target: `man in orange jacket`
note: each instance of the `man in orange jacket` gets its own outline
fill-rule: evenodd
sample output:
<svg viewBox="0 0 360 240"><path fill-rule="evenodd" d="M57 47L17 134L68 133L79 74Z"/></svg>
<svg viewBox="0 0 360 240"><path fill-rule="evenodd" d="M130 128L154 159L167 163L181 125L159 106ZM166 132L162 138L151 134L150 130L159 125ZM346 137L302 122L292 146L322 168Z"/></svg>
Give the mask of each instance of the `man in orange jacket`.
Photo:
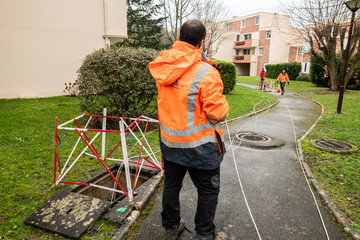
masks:
<svg viewBox="0 0 360 240"><path fill-rule="evenodd" d="M180 30L180 41L176 41L171 49L162 51L156 59L149 64L149 69L156 82L158 90L158 108L160 124L160 144L164 162L165 174L165 182L163 196L162 224L166 231L167 239L176 239L184 228L184 221L180 216L180 210L179 195L184 177L187 171L198 191L198 201L195 219L197 239L226 239L226 233L215 233L214 218L218 201L218 196L220 188L220 166L225 150L223 139L223 133L220 122L226 119L229 109L227 102L223 94L223 84L218 70L203 61L201 50L206 34L206 29L202 22L195 20L189 20L183 24Z"/></svg>
<svg viewBox="0 0 360 240"><path fill-rule="evenodd" d="M287 80L289 86L289 77L285 70L283 70L282 73L280 73L277 79L277 84L280 80L281 94L282 95L283 95L285 91L284 89L285 87L286 82Z"/></svg>

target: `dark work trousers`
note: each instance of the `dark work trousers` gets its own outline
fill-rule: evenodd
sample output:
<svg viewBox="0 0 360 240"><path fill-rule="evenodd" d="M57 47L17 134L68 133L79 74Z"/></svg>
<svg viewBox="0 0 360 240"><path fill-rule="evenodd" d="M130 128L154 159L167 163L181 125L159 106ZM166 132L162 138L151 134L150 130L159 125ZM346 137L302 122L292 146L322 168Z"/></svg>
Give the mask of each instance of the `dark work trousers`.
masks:
<svg viewBox="0 0 360 240"><path fill-rule="evenodd" d="M281 91L282 95L285 91L284 87L285 88L286 81L283 82L280 82Z"/></svg>
<svg viewBox="0 0 360 240"><path fill-rule="evenodd" d="M215 226L213 222L218 202L218 197L220 189L220 167L213 170L204 170L186 167L175 163L164 160L165 176L165 180L162 204L163 208L162 215L162 224L164 228L170 228L179 223L180 219L180 211L179 194L182 187L183 179L187 171L188 171L193 183L197 189L198 195L197 212L196 210L195 223L196 226L195 230L198 234L205 235L215 235Z"/></svg>

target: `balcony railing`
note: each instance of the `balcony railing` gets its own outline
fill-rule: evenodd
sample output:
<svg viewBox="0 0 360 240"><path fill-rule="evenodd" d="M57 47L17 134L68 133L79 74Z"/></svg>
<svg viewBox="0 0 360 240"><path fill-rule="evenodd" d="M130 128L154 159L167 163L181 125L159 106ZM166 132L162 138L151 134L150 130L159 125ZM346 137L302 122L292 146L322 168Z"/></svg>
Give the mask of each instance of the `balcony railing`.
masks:
<svg viewBox="0 0 360 240"><path fill-rule="evenodd" d="M244 60L244 56L235 56L235 60Z"/></svg>
<svg viewBox="0 0 360 240"><path fill-rule="evenodd" d="M250 63L252 59L251 60L251 55L242 55L240 56L234 56L233 58L233 62L236 63Z"/></svg>
<svg viewBox="0 0 360 240"><path fill-rule="evenodd" d="M258 47L259 45L259 40L257 39L248 39L250 40L240 41L235 41L234 44L234 48L247 48Z"/></svg>
<svg viewBox="0 0 360 240"><path fill-rule="evenodd" d="M235 46L238 46L245 45L245 41L235 41Z"/></svg>

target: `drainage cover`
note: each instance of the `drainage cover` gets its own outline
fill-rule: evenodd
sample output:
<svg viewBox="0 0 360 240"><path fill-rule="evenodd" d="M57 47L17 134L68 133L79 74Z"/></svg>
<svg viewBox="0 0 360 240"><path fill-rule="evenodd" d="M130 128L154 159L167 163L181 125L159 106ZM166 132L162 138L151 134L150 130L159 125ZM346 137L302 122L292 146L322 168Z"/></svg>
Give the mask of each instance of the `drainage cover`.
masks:
<svg viewBox="0 0 360 240"><path fill-rule="evenodd" d="M247 142L261 142L265 143L266 142L270 142L272 139L269 137L261 134L253 133L238 133L236 136L239 140Z"/></svg>
<svg viewBox="0 0 360 240"><path fill-rule="evenodd" d="M351 145L343 142L334 141L330 140L318 140L314 142L319 146L326 148L330 148L338 150L349 150L353 147Z"/></svg>
<svg viewBox="0 0 360 240"><path fill-rule="evenodd" d="M345 142L341 142L333 140L324 140L320 139L322 140L312 140L311 143L316 147L323 150L333 152L352 152L357 150L357 147L351 144Z"/></svg>

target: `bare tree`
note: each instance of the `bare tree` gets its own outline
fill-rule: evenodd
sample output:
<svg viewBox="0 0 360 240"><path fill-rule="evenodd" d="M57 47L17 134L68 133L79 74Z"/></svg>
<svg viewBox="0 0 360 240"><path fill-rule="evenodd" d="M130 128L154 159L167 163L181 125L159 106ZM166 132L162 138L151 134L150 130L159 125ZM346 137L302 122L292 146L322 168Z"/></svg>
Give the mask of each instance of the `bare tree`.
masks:
<svg viewBox="0 0 360 240"><path fill-rule="evenodd" d="M205 42L204 51L209 55L216 53L217 49L212 47L215 41L219 42L226 31L226 23L223 21L229 16L229 10L225 6L223 0L160 0L163 7L163 13L166 20L166 34L169 42L172 43L176 40L181 26L186 20L193 19L197 19L203 22L207 29L207 37Z"/></svg>
<svg viewBox="0 0 360 240"><path fill-rule="evenodd" d="M177 39L178 33L182 24L191 16L199 4L200 0L160 0L160 4L162 5L163 9L163 14L165 18L165 33L167 38L170 43L173 43Z"/></svg>
<svg viewBox="0 0 360 240"><path fill-rule="evenodd" d="M345 55L345 47L347 43L347 39L349 23L350 12L344 4L344 0L304 0L296 2L283 3L284 11L289 14L295 27L297 28L299 33L310 46L310 50L312 54L317 60L326 66L330 74L331 90L334 91L338 90L344 67L349 67L345 80L345 86L353 74L357 66L360 62L360 25L355 23L354 27L353 36L350 43L350 52L351 60L348 66L344 66L343 59Z"/></svg>
<svg viewBox="0 0 360 240"><path fill-rule="evenodd" d="M205 54L211 56L217 52L218 48L221 42L225 37L225 33L227 32L225 20L229 17L229 10L224 4L223 0L202 0L201 2L195 10L193 16L193 18L197 19L203 22L207 29L207 36L205 42L204 50ZM219 42L216 46L212 43Z"/></svg>

